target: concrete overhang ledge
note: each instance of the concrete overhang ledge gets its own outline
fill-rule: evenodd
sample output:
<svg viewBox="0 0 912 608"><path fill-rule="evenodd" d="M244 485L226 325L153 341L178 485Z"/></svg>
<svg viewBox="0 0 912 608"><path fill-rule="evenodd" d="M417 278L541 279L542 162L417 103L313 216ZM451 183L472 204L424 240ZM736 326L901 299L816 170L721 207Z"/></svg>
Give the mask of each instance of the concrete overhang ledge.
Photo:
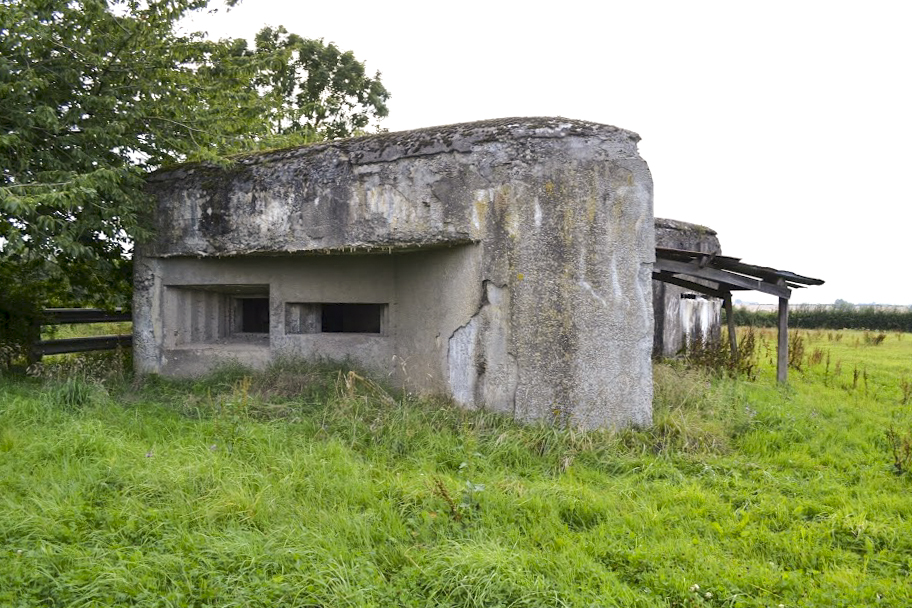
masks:
<svg viewBox="0 0 912 608"><path fill-rule="evenodd" d="M156 237L148 244L147 254L163 258L181 256L196 257L305 252L334 252L404 250L479 242L488 238L485 215L529 199L538 181L546 188L556 187L556 169L570 171L607 162L629 161L640 164L635 133L607 125L558 117L507 118L360 137L237 157L231 165L187 164L150 175L147 188L158 200L155 217ZM515 224L505 226L514 234L517 214L510 214Z"/></svg>

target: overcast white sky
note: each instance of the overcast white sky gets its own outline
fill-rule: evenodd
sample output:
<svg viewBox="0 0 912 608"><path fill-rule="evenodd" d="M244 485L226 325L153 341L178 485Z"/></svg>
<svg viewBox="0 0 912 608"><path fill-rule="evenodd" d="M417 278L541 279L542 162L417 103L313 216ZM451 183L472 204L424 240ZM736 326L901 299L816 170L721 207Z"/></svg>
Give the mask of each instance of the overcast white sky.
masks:
<svg viewBox="0 0 912 608"><path fill-rule="evenodd" d="M774 1L754 2L567 0L560 2L458 2L245 0L237 9L195 19L195 28L207 30L212 38L251 36L263 25L283 25L291 32L336 43L375 70L392 94L384 127L392 131L508 116L562 116L615 125L641 134L640 151L653 172L656 215L704 224L718 230L724 254L826 280L825 286L797 291L793 303L825 303L840 298L857 303L912 304L912 280L907 280L912 212L912 1ZM748 291L740 297L746 301L774 301Z"/></svg>

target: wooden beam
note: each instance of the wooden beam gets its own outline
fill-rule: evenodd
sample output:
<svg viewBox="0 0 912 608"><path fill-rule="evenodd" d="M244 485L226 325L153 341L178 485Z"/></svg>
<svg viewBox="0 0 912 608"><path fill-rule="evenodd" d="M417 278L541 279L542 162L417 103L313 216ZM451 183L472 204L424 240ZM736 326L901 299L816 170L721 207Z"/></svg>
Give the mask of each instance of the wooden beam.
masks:
<svg viewBox="0 0 912 608"><path fill-rule="evenodd" d="M723 301L723 305L726 311L730 348L732 360L733 361L737 360L738 352L736 329L731 296L730 292L725 294Z"/></svg>
<svg viewBox="0 0 912 608"><path fill-rule="evenodd" d="M778 339L777 352L778 356L777 363L777 379L779 383L786 383L788 371L788 348L789 344L788 333L788 299L779 297L778 322Z"/></svg>
<svg viewBox="0 0 912 608"><path fill-rule="evenodd" d="M49 308L43 310L43 325L70 324L89 323L122 322L131 321L131 314L128 312L123 312L118 309L113 312L110 312L100 309L60 308Z"/></svg>
<svg viewBox="0 0 912 608"><path fill-rule="evenodd" d="M657 256L662 258L677 257L687 259L691 259L695 256L703 255L705 253L682 249L662 247L657 246L656 249ZM729 256L723 256L719 254L710 254L714 259L721 260L725 260L730 263L736 263L742 259Z"/></svg>
<svg viewBox="0 0 912 608"><path fill-rule="evenodd" d="M791 296L791 292L782 280L776 284L713 268L700 268L699 263L688 263L658 258L654 264L654 269L675 274L682 274L719 283L747 289L754 290L787 299Z"/></svg>
<svg viewBox="0 0 912 608"><path fill-rule="evenodd" d="M737 260L733 260L729 258L721 257L715 265L720 268L753 276L759 277L768 282L775 282L779 279L784 279L790 282L799 283L806 285L820 285L825 284L823 280L798 275L789 271L781 270L760 266L743 263Z"/></svg>
<svg viewBox="0 0 912 608"><path fill-rule="evenodd" d="M37 354L39 361L41 356L47 355L106 350L132 347L132 335L128 334L119 335L101 336L45 340L33 344L33 352Z"/></svg>
<svg viewBox="0 0 912 608"><path fill-rule="evenodd" d="M683 278L677 277L670 273L664 272L653 272L653 279L663 282L671 284L700 293L714 297L721 298L725 298L725 293L720 290L687 280Z"/></svg>

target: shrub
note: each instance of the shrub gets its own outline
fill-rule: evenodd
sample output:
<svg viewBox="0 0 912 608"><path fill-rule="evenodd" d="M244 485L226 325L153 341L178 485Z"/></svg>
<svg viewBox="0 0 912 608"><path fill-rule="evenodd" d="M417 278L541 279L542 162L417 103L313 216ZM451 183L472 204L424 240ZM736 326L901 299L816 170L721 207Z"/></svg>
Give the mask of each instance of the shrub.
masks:
<svg viewBox="0 0 912 608"><path fill-rule="evenodd" d="M42 293L28 285L21 287L17 283L5 280L4 272L0 271L0 282L5 283L0 291L0 372L10 369L14 364L26 362L30 357L31 345L40 338L40 323L42 316Z"/></svg>

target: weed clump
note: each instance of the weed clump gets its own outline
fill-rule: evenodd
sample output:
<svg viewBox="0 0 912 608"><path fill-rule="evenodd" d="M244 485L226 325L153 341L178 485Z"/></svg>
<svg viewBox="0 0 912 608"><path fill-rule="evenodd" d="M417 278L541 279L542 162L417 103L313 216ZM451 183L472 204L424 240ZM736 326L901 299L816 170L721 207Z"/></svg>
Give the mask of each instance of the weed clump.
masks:
<svg viewBox="0 0 912 608"><path fill-rule="evenodd" d="M796 331L789 336L788 351L788 367L792 368L799 372L802 371L803 362L805 355L805 341L804 337L800 335L800 332Z"/></svg>
<svg viewBox="0 0 912 608"><path fill-rule="evenodd" d="M887 334L883 332L878 333L874 333L869 331L865 331L863 335L863 339L865 344L869 346L876 346L880 345L884 342L887 337Z"/></svg>
<svg viewBox="0 0 912 608"><path fill-rule="evenodd" d="M889 448L892 455L894 472L898 475L902 475L908 473L912 470L912 431L904 433L897 431L892 423L885 433Z"/></svg>
<svg viewBox="0 0 912 608"><path fill-rule="evenodd" d="M828 358L829 355L827 350L826 352L821 348L815 347L814 351L808 356L808 365L811 366L819 365L823 361L825 354Z"/></svg>
<svg viewBox="0 0 912 608"><path fill-rule="evenodd" d="M716 375L727 375L731 377L742 377L748 380L754 380L756 376L759 354L759 343L757 334L753 328L748 328L737 341L737 348L734 353L731 349L730 342L726 335L719 340L705 340L701 337L696 338L685 349L682 354L684 359L689 365L706 370Z"/></svg>
<svg viewBox="0 0 912 608"><path fill-rule="evenodd" d="M910 399L912 399L912 381L903 376L900 380L900 388L902 396L901 395L900 405L906 405L910 403Z"/></svg>

